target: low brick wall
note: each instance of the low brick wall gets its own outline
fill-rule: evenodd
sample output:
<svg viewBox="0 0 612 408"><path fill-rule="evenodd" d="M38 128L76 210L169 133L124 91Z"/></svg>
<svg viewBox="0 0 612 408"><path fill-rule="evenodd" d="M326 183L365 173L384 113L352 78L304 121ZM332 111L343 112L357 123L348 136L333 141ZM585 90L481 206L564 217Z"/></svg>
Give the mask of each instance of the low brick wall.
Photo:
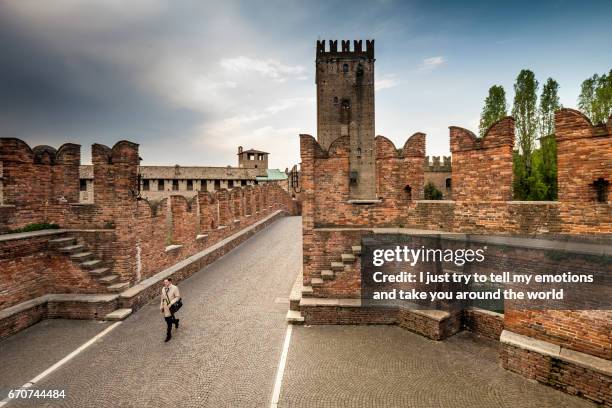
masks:
<svg viewBox="0 0 612 408"><path fill-rule="evenodd" d="M8 315L4 317L0 316L0 339L7 337L20 331L42 320L46 317L47 305L45 301L44 303L33 305L32 307L13 314Z"/></svg>
<svg viewBox="0 0 612 408"><path fill-rule="evenodd" d="M58 294L50 294L38 297L0 311L0 339L10 336L44 319L49 318L92 319L103 319L105 315L115 310L118 304L118 295Z"/></svg>
<svg viewBox="0 0 612 408"><path fill-rule="evenodd" d="M499 341L500 336L504 328L504 315L502 314L475 308L474 308L464 310L463 315L463 328L482 336L490 339Z"/></svg>
<svg viewBox="0 0 612 408"><path fill-rule="evenodd" d="M539 351L531 350L514 345L502 342L500 354L502 366L506 369L555 388L567 393L587 399L607 407L612 407L612 394L610 390L612 386L612 379L609 363L607 368L595 369L575 361L571 361L572 357L562 357L563 351L558 354L549 354L545 348ZM581 353L575 353L582 357L589 358L589 356Z"/></svg>

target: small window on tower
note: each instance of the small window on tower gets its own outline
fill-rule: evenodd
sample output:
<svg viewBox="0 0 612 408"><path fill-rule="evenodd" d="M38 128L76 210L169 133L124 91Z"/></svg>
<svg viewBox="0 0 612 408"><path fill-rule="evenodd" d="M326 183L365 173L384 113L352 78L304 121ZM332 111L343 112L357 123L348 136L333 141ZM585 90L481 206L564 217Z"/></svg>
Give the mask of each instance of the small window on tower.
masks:
<svg viewBox="0 0 612 408"><path fill-rule="evenodd" d="M87 181L84 179L80 179L80 191L82 192L87 191Z"/></svg>
<svg viewBox="0 0 612 408"><path fill-rule="evenodd" d="M359 64L357 68L357 73L356 71L357 76L362 76L364 72L363 65L361 64Z"/></svg>
<svg viewBox="0 0 612 408"><path fill-rule="evenodd" d="M344 73L348 73L349 69L349 65L347 64L343 64L343 71Z"/></svg>

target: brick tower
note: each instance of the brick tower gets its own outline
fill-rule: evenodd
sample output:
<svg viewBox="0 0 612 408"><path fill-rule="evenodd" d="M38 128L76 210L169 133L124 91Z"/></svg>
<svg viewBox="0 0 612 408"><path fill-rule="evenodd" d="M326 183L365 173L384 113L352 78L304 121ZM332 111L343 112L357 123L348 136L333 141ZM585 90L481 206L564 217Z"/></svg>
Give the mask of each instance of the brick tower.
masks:
<svg viewBox="0 0 612 408"><path fill-rule="evenodd" d="M357 200L368 200L376 198L374 112L374 40L366 40L364 48L361 40L353 41L353 49L351 50L350 41L341 40L341 50L338 50L338 40L329 40L329 50L326 50L325 40L317 41L316 58L317 111L317 136L319 144L326 149L339 137L348 136L350 140L350 198Z"/></svg>

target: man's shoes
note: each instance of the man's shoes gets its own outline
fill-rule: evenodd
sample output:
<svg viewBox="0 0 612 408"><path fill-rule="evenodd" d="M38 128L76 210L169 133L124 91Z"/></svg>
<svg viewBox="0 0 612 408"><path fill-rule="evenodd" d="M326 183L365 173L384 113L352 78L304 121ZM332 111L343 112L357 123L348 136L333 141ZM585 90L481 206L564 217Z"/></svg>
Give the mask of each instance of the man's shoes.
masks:
<svg viewBox="0 0 612 408"><path fill-rule="evenodd" d="M179 320L181 319L175 319L175 328L178 329L179 325Z"/></svg>
<svg viewBox="0 0 612 408"><path fill-rule="evenodd" d="M165 342L167 342L172 338L171 335L167 335L164 341Z"/></svg>

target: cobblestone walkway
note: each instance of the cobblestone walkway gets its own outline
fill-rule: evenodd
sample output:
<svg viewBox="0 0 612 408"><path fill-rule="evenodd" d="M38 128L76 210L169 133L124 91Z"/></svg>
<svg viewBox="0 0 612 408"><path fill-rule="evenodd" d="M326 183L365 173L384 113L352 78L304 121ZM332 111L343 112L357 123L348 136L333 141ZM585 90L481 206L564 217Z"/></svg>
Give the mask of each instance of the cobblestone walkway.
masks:
<svg viewBox="0 0 612 408"><path fill-rule="evenodd" d="M313 326L294 328L280 400L279 407L375 407L430 408L570 408L595 407L588 402L526 379L500 368L495 342L482 339L468 332L462 332L442 342L433 341L395 326Z"/></svg>
<svg viewBox="0 0 612 408"><path fill-rule="evenodd" d="M280 220L199 273L178 285L186 302L180 313L180 327L169 343L164 343L165 324L159 312L157 299L141 309L118 327L39 384L40 389L66 389L66 398L61 401L34 404L21 400L11 402L8 406L119 407L258 407L269 406L277 366L286 329L285 316L288 306L288 295L296 276L301 269L301 217L288 217Z"/></svg>
<svg viewBox="0 0 612 408"><path fill-rule="evenodd" d="M58 401L12 401L8 406L113 407L269 407L273 384L286 330L285 317L290 289L301 268L301 218L291 217L280 220L199 273L179 284L186 303L180 314L181 325L170 343L163 343L165 324L159 313L157 298L141 309L104 337L39 383L38 389L65 389L66 399ZM503 370L498 363L495 343L479 339L468 333L462 333L442 342L434 342L394 326L296 326L293 331L278 407L309 407L505 408L583 408L591 404ZM17 387L37 374L109 325L92 322L46 321L0 343L0 386Z"/></svg>

